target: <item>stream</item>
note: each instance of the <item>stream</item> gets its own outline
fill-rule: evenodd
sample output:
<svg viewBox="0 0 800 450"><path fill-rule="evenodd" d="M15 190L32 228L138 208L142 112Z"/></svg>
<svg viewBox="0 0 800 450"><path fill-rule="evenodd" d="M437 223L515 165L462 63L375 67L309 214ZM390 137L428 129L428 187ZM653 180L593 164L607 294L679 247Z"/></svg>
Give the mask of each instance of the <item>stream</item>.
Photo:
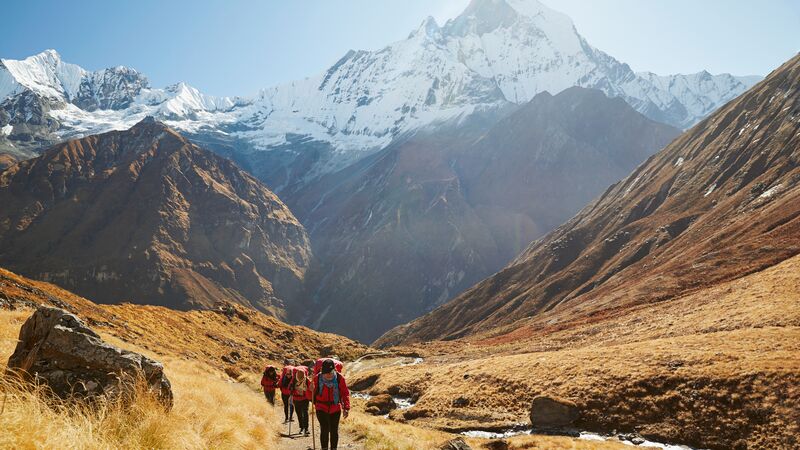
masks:
<svg viewBox="0 0 800 450"><path fill-rule="evenodd" d="M668 444L651 441L643 438L643 442L636 444L621 435L608 435L583 431L577 437L578 439L596 441L613 441L634 447L649 448L656 448L666 450L701 450L684 445ZM472 430L459 433L465 437L490 439L504 439L516 436L527 435L533 434L533 430L529 428L525 428L518 426L502 431L492 432L494 431Z"/></svg>

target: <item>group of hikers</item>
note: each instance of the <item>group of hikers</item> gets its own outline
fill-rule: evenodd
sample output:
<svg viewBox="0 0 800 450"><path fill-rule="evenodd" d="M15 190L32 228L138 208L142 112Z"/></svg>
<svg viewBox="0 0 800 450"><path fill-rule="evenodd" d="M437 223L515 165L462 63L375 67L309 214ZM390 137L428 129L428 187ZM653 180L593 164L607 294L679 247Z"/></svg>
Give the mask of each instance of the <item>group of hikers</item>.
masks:
<svg viewBox="0 0 800 450"><path fill-rule="evenodd" d="M309 404L312 404L320 429L320 443L323 450L337 450L339 423L341 416L347 417L350 409L350 395L345 378L341 375L343 364L334 357L318 359L313 365L295 365L293 359L284 360L284 366L280 371L274 366L266 366L261 381L266 399L273 405L275 404L275 391L280 390L284 414L284 423L291 425L295 412L299 423L299 433L309 436Z"/></svg>

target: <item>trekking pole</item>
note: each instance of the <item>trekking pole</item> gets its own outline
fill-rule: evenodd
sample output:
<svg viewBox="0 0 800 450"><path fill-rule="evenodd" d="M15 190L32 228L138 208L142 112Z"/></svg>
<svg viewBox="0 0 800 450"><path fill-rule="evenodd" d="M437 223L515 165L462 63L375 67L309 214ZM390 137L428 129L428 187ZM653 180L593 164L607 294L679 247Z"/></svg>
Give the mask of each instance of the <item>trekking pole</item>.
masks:
<svg viewBox="0 0 800 450"><path fill-rule="evenodd" d="M314 414L314 418L309 417L311 421L312 435L312 446L313 450L316 450L316 442L315 427L316 411L314 403L314 399L316 395L316 377L312 381L312 391L311 410Z"/></svg>
<svg viewBox="0 0 800 450"><path fill-rule="evenodd" d="M291 431L292 420L294 412L293 399L290 394L290 397L289 402L290 400L289 409L289 417L290 419L288 423L288 435L290 438L292 434Z"/></svg>

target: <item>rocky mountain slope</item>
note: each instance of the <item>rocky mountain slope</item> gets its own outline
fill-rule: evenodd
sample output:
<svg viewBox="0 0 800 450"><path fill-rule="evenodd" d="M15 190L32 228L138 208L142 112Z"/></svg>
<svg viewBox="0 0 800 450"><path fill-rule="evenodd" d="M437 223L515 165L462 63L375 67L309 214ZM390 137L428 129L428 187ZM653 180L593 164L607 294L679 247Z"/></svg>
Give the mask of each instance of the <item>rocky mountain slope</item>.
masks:
<svg viewBox="0 0 800 450"><path fill-rule="evenodd" d="M380 340L381 344L461 337L543 314L553 317L551 327L563 320L601 315L642 304L652 304L767 268L800 253L800 163L800 54L770 74L768 78L691 129L607 191L568 222L536 242L506 268L425 317L391 331Z"/></svg>
<svg viewBox="0 0 800 450"><path fill-rule="evenodd" d="M223 303L211 310L178 311L158 306L128 304L116 305L98 304L49 283L32 280L0 268L0 310L11 310L35 307L41 305L61 308L76 314L95 330L105 335L110 335L122 341L161 355L169 355L202 362L218 369L234 368L239 371L260 373L268 362L279 364L288 356L300 360L315 359L321 354L335 354L344 359L353 359L368 351L366 347L343 337L314 331L304 327L290 326L268 315L228 303Z"/></svg>
<svg viewBox="0 0 800 450"><path fill-rule="evenodd" d="M487 429L501 432L518 430L518 423L527 423L532 399L540 395L573 401L577 417L572 428L606 434L634 433L656 442L708 449L796 449L800 423L800 266L800 254L761 271L675 297L627 308L614 308L591 314L553 309L521 322L453 341L427 342L403 349L423 355L424 363L399 370L375 370L360 374L352 383L370 381L368 392L375 395L386 392L418 398L413 408L391 412L390 418L420 426L460 431Z"/></svg>
<svg viewBox="0 0 800 450"><path fill-rule="evenodd" d="M53 50L20 61L2 60L0 68L0 150L26 155L45 142L129 127L150 114L219 151L234 153L237 160L278 193L325 173L336 171L417 131L459 121L476 114L499 116L511 104L524 104L541 92L557 93L572 86L596 88L613 97L621 97L647 117L681 128L689 127L754 83L753 77L713 76L706 72L665 77L635 73L626 65L590 45L577 31L570 19L535 0L473 0L462 14L440 26L430 17L406 38L375 51L350 51L322 74L266 89L253 98L221 98L208 96L182 83L162 89L149 88L146 78L134 70L121 67L91 72L63 62Z"/></svg>
<svg viewBox="0 0 800 450"><path fill-rule="evenodd" d="M574 87L553 96L543 92L496 124L473 121L467 126L417 136L390 147L342 171L323 177L294 196L292 209L309 230L317 259L307 279L313 305L298 312L297 319L319 328L370 341L394 325L401 324L435 308L483 278L503 267L532 241L569 218L615 180L619 179L679 134L679 130L647 119L619 98L610 99L600 91ZM355 311L363 320L351 320Z"/></svg>
<svg viewBox="0 0 800 450"><path fill-rule="evenodd" d="M0 175L0 264L33 278L51 281L105 303L130 302L163 305L175 308L212 307L222 299L280 315L299 292L310 257L309 241L304 229L278 197L231 162L194 145L169 128L149 117L126 131L108 133L65 142L45 150L42 156L15 164Z"/></svg>

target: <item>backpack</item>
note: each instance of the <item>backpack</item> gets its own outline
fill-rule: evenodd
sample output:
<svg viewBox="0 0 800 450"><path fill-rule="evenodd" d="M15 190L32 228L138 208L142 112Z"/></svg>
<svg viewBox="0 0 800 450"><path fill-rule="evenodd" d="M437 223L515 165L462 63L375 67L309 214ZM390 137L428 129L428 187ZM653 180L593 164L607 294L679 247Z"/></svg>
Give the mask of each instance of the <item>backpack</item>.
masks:
<svg viewBox="0 0 800 450"><path fill-rule="evenodd" d="M341 374L343 369L343 363L336 359L332 358L320 358L315 361L313 372L315 376L321 372L322 364L326 359L329 359L333 361L336 372Z"/></svg>
<svg viewBox="0 0 800 450"><path fill-rule="evenodd" d="M292 367L288 367L284 369L283 375L280 381L280 387L287 389L290 388L291 385L293 381L293 372Z"/></svg>

